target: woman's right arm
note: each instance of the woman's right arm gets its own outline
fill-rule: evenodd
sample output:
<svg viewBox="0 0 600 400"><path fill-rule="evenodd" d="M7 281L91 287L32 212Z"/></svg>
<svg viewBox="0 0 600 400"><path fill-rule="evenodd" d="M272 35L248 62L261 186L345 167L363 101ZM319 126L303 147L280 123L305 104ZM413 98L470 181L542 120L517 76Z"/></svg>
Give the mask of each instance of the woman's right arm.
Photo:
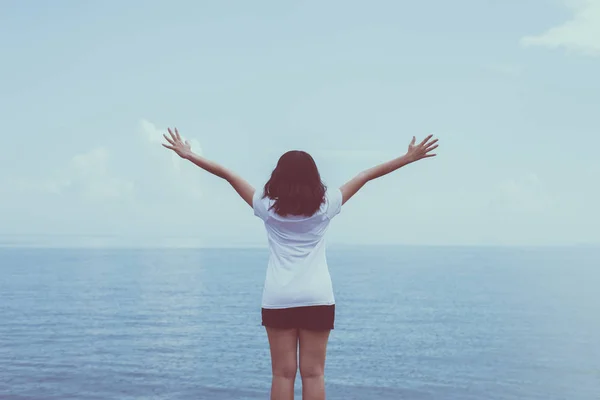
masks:
<svg viewBox="0 0 600 400"><path fill-rule="evenodd" d="M406 165L422 159L436 156L436 154L429 153L437 148L438 139L432 140L433 135L428 135L419 145L415 145L416 139L414 135L406 154L402 156L376 166L361 172L339 188L342 194L342 205L353 196L369 181L388 174Z"/></svg>
<svg viewBox="0 0 600 400"><path fill-rule="evenodd" d="M208 172L227 181L247 204L253 208L253 198L255 191L254 187L240 176L228 169L215 162L196 154L192 151L189 142L182 139L175 127L175 133L169 128L168 130L170 137L163 133L164 138L170 144L163 144L163 146L173 151L182 158L190 161L194 164Z"/></svg>

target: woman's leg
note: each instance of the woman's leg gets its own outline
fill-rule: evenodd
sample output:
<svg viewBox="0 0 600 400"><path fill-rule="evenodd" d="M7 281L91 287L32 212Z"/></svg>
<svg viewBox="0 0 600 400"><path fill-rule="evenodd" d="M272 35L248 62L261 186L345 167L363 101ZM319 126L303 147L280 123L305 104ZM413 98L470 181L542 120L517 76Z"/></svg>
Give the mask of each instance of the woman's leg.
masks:
<svg viewBox="0 0 600 400"><path fill-rule="evenodd" d="M325 400L325 395L324 372L327 345L329 337L330 330L322 331L315 331L300 329L299 334L300 371L302 382L302 396L303 400Z"/></svg>
<svg viewBox="0 0 600 400"><path fill-rule="evenodd" d="M294 396L294 385L296 374L298 367L297 359L298 329L278 329L266 327L270 347L272 370L271 400L293 400Z"/></svg>

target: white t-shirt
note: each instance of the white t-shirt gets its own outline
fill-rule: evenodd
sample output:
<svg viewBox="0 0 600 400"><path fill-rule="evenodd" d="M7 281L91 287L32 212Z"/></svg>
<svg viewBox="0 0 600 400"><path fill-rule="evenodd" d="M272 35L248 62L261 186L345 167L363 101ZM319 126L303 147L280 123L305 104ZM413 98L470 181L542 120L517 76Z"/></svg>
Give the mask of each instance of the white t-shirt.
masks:
<svg viewBox="0 0 600 400"><path fill-rule="evenodd" d="M311 216L281 216L277 214L270 208L273 203L268 197L262 198L263 190L256 190L253 200L254 214L264 221L267 234L270 252L263 292L262 303L263 308L274 309L318 305L330 305L335 304L331 279L326 258L326 253L324 236L332 218L340 212L342 204L342 195L340 190L336 188L326 190L325 201L318 211Z"/></svg>

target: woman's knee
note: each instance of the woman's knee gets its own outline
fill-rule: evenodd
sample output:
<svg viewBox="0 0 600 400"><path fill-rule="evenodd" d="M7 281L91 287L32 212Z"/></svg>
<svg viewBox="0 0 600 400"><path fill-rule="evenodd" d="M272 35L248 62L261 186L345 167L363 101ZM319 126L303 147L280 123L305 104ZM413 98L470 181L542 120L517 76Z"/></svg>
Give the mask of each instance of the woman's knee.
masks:
<svg viewBox="0 0 600 400"><path fill-rule="evenodd" d="M324 366L320 363L301 362L300 363L300 374L303 379L310 378L315 378L324 376Z"/></svg>
<svg viewBox="0 0 600 400"><path fill-rule="evenodd" d="M290 363L285 363L287 364L277 365L273 366L273 376L288 379L295 379L297 373L298 365Z"/></svg>

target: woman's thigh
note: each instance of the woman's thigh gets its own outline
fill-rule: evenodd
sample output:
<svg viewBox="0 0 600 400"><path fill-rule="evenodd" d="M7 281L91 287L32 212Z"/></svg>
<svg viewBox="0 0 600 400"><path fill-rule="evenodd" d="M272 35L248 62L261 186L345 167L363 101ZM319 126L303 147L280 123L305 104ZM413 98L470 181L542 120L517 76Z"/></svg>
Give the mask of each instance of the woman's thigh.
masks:
<svg viewBox="0 0 600 400"><path fill-rule="evenodd" d="M298 348L298 329L281 329L266 327L270 348L273 375L288 377L294 377L298 368L297 356Z"/></svg>
<svg viewBox="0 0 600 400"><path fill-rule="evenodd" d="M327 346L330 333L330 330L326 330L318 331L301 329L299 332L299 355L300 372L303 377L311 377L324 375L324 369L326 357Z"/></svg>

